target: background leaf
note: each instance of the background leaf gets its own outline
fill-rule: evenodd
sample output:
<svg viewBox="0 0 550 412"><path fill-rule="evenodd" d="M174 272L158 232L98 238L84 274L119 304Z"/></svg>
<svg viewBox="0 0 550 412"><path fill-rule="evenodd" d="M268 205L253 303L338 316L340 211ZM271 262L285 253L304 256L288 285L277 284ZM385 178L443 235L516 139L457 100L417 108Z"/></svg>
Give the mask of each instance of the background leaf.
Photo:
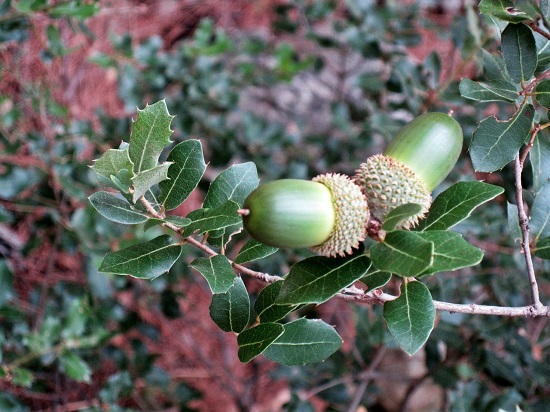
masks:
<svg viewBox="0 0 550 412"><path fill-rule="evenodd" d="M529 224L531 229L531 233L535 241L540 238L550 236L550 183L546 183L536 195L535 199L531 208L531 219Z"/></svg>
<svg viewBox="0 0 550 412"><path fill-rule="evenodd" d="M546 237L539 240L538 240L535 251L534 252L535 256L536 256L542 259L550 260L550 237Z"/></svg>
<svg viewBox="0 0 550 412"><path fill-rule="evenodd" d="M212 319L223 331L239 333L245 329L249 322L250 310L250 301L248 293L243 281L240 277L235 277L232 285L227 292L213 295L210 307L210 315Z"/></svg>
<svg viewBox="0 0 550 412"><path fill-rule="evenodd" d="M211 290L215 294L226 293L233 285L236 276L228 259L223 255L216 255L209 258L198 258L193 261L190 266L192 267L204 276Z"/></svg>
<svg viewBox="0 0 550 412"><path fill-rule="evenodd" d="M503 32L501 36L502 46L502 52L507 69L510 76L514 82L519 83L529 81L533 75L537 65L537 50L534 36L532 30L524 24L508 24Z"/></svg>
<svg viewBox="0 0 550 412"><path fill-rule="evenodd" d="M154 169L157 165L161 151L171 142L169 138L172 133L170 126L171 122L174 117L169 114L165 100L161 100L151 105L147 105L144 110L137 109L137 117L132 126L129 144L129 155L134 165L134 172L138 174L144 171Z"/></svg>
<svg viewBox="0 0 550 412"><path fill-rule="evenodd" d="M373 245L370 250L371 257L373 265L379 270L407 277L412 277L424 272L433 263L433 257L434 247L433 243L425 240L415 233L407 231L395 231L387 233L383 242Z"/></svg>
<svg viewBox="0 0 550 412"><path fill-rule="evenodd" d="M294 264L291 268L289 273L285 278L283 286L277 299L277 303L282 304L321 303L329 299L343 289L362 277L366 273L370 266L370 261L364 253L360 252L358 254L343 258L330 258L318 256L308 258Z"/></svg>
<svg viewBox="0 0 550 412"><path fill-rule="evenodd" d="M254 358L262 353L280 336L284 333L284 329L283 325L276 323L262 323L239 334L237 341L239 346L238 355L240 361L244 363L250 362Z"/></svg>
<svg viewBox="0 0 550 412"><path fill-rule="evenodd" d="M318 319L306 319L302 318L284 325L284 333L265 350L264 354L267 358L279 363L286 365L304 365L310 363L321 362L339 349L342 344L342 340L333 327Z"/></svg>
<svg viewBox="0 0 550 412"><path fill-rule="evenodd" d="M148 220L148 217L143 213L133 209L130 203L108 192L101 191L93 194L88 198L93 207L103 216L108 219L115 222L125 224L137 224L142 223Z"/></svg>
<svg viewBox="0 0 550 412"><path fill-rule="evenodd" d="M516 113L513 118L507 121L499 121L495 118L491 116L481 121L474 133L470 147L470 154L475 170L481 172L492 172L500 169L513 160L517 153L525 142L529 135L531 128L535 111L532 105L524 105L521 110Z"/></svg>
<svg viewBox="0 0 550 412"><path fill-rule="evenodd" d="M251 238L240 250L237 256L234 260L235 262L240 264L264 258L278 251L278 248L266 245L257 241Z"/></svg>
<svg viewBox="0 0 550 412"><path fill-rule="evenodd" d="M201 142L197 140L185 140L174 147L168 156L167 161L172 163L168 170L167 176L169 180L165 180L159 183L161 193L159 198L167 210L171 210L176 208L183 203L200 182L206 168Z"/></svg>
<svg viewBox="0 0 550 412"><path fill-rule="evenodd" d="M422 230L443 230L448 229L467 218L473 211L477 207L504 192L503 188L482 182L475 181L469 182L458 182L441 193L437 196L432 204L425 220L421 224Z"/></svg>
<svg viewBox="0 0 550 412"><path fill-rule="evenodd" d="M91 383L91 372L90 368L86 362L77 355L71 352L62 355L59 359L62 370L72 379L79 382Z"/></svg>
<svg viewBox="0 0 550 412"><path fill-rule="evenodd" d="M414 281L401 284L401 294L397 299L385 303L383 314L385 320L391 333L401 348L406 352L411 355L417 352L427 340L434 326L435 316L435 309L431 295L428 289L420 282Z"/></svg>
<svg viewBox="0 0 550 412"><path fill-rule="evenodd" d="M99 268L99 271L118 274L126 274L136 278L153 279L168 271L173 265L179 257L182 249L181 245L174 244L171 236L167 235L163 235L147 242L137 244L121 250L107 253Z"/></svg>
<svg viewBox="0 0 550 412"><path fill-rule="evenodd" d="M533 146L529 153L533 177L533 189L536 194L545 184L550 182L550 167L547 166L550 164L550 143L543 135L538 134L533 143Z"/></svg>
<svg viewBox="0 0 550 412"><path fill-rule="evenodd" d="M13 272L7 260L3 259L0 259L0 308L6 305L14 295L13 286Z"/></svg>

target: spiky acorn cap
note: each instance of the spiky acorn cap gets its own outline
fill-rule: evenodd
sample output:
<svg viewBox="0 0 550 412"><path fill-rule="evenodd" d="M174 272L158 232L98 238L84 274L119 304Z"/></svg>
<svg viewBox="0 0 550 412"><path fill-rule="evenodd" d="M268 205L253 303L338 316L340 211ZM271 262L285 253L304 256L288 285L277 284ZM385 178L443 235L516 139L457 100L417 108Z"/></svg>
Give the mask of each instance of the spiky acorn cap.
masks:
<svg viewBox="0 0 550 412"><path fill-rule="evenodd" d="M350 253L366 238L366 226L369 216L369 212L366 199L361 189L348 176L337 174L327 174L318 176L311 181L292 179L286 179L270 182L255 189L245 200L242 211L244 226L251 236L262 243L277 247L293 248L308 247L318 253L328 257L343 256Z"/></svg>
<svg viewBox="0 0 550 412"><path fill-rule="evenodd" d="M428 210L431 204L431 196L424 182L407 166L403 163L388 156L379 154L369 157L366 162L361 164L353 179L362 189L366 197L372 217L383 223L388 213L397 206L409 203L416 203L422 205L422 211L402 222L399 228L408 229L416 225Z"/></svg>

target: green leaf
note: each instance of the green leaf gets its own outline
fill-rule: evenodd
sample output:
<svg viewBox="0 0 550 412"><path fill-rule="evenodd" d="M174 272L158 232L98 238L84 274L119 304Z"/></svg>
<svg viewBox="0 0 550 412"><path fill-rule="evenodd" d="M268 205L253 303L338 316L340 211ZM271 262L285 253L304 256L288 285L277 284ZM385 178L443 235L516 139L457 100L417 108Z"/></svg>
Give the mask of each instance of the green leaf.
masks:
<svg viewBox="0 0 550 412"><path fill-rule="evenodd" d="M535 97L539 104L540 104L546 108L550 108L550 80L545 80L537 84L535 91Z"/></svg>
<svg viewBox="0 0 550 412"><path fill-rule="evenodd" d="M278 304L276 300L284 283L284 280L279 280L267 286L259 293L254 306L254 310L262 323L270 322L274 322L284 318L285 316L299 307L299 305L282 304Z"/></svg>
<svg viewBox="0 0 550 412"><path fill-rule="evenodd" d="M10 266L8 261L4 259L0 259L0 307L5 306L12 298L14 296L13 291L13 272Z"/></svg>
<svg viewBox="0 0 550 412"><path fill-rule="evenodd" d="M261 259L266 257L276 252L278 248L266 245L257 241L251 238L240 250L237 256L234 261L239 264Z"/></svg>
<svg viewBox="0 0 550 412"><path fill-rule="evenodd" d="M220 206L230 200L234 201L241 207L248 194L258 186L259 180L255 164L251 162L241 164L237 164L232 166L220 173L212 183L205 198L203 208L212 208Z"/></svg>
<svg viewBox="0 0 550 412"><path fill-rule="evenodd" d="M532 147L529 153L533 176L533 189L536 194L545 184L550 182L550 169L548 166L550 163L550 142L548 141L542 136L538 134L535 139Z"/></svg>
<svg viewBox="0 0 550 412"><path fill-rule="evenodd" d="M495 80L487 82L475 82L467 78L465 78L460 81L459 89L462 96L469 99L482 102L497 101L503 101L514 102L518 96L518 92L514 84L512 84L503 80Z"/></svg>
<svg viewBox="0 0 550 412"><path fill-rule="evenodd" d="M362 252L348 257L340 258L330 258L319 256L311 257L294 264L291 268L289 273L286 277L276 303L283 304L321 303L326 301L346 287L352 284L366 273L371 264L369 258Z"/></svg>
<svg viewBox="0 0 550 412"><path fill-rule="evenodd" d="M129 144L129 156L134 165L134 172L138 174L145 171L153 169L157 166L159 157L163 149L171 142L169 138L172 133L170 126L173 117L169 113L164 99L151 105L147 105L145 109L137 111L137 117L132 126Z"/></svg>
<svg viewBox="0 0 550 412"><path fill-rule="evenodd" d="M132 195L132 200L135 204L141 196L144 196L147 191L153 186L167 179L168 179L168 171L171 164L170 162L166 162L151 169L142 171L135 175L132 180L134 191Z"/></svg>
<svg viewBox="0 0 550 412"><path fill-rule="evenodd" d="M342 344L342 340L333 327L318 319L306 319L302 318L284 325L284 333L264 351L264 356L271 360L284 365L305 365L305 364L322 362L340 348Z"/></svg>
<svg viewBox="0 0 550 412"><path fill-rule="evenodd" d="M398 225L408 219L409 217L414 216L421 212L423 210L423 206L419 204L413 203L408 203L406 204L400 205L391 210L387 215L382 227L383 231L392 231L396 229Z"/></svg>
<svg viewBox="0 0 550 412"><path fill-rule="evenodd" d="M276 323L263 323L246 330L239 334L237 341L239 346L238 355L240 361L244 363L248 363L257 356L264 352L276 339L284 333L284 329L283 325Z"/></svg>
<svg viewBox="0 0 550 412"><path fill-rule="evenodd" d="M22 368L16 368L11 371L12 382L14 385L29 388L31 387L34 380L34 376L30 370Z"/></svg>
<svg viewBox="0 0 550 412"><path fill-rule="evenodd" d="M98 160L94 160L94 164L90 167L99 175L109 179L113 176L117 176L121 170L126 170L128 173L130 178L134 176L133 169L133 164L129 156L129 153L127 149L108 149Z"/></svg>
<svg viewBox="0 0 550 412"><path fill-rule="evenodd" d="M477 181L471 181L467 182L459 182L453 185L438 195L433 202L426 218L421 224L422 230L446 230L466 219L473 211L477 207L503 193L504 189L501 187Z"/></svg>
<svg viewBox="0 0 550 412"><path fill-rule="evenodd" d="M544 237L546 238L539 239L536 245L536 249L534 251L535 256L541 258L541 259L550 260L550 237Z"/></svg>
<svg viewBox="0 0 550 412"><path fill-rule="evenodd" d="M407 277L415 276L422 273L430 267L433 262L434 244L425 240L416 233L407 231L395 231L387 233L383 242L373 245L370 250L372 262L377 269Z"/></svg>
<svg viewBox="0 0 550 412"><path fill-rule="evenodd" d="M369 291L375 290L384 286L391 280L392 274L388 272L378 270L373 266L367 273L367 274L359 280L366 285Z"/></svg>
<svg viewBox="0 0 550 412"><path fill-rule="evenodd" d="M532 30L527 26L523 24L508 24L503 32L501 36L502 44L502 52L507 69L510 76L514 82L519 83L528 81L532 78L536 68L538 55L534 36Z"/></svg>
<svg viewBox="0 0 550 412"><path fill-rule="evenodd" d="M200 182L206 168L201 142L197 140L186 140L175 146L171 151L168 157L167 161L172 163L168 171L168 179L159 183L161 193L159 198L167 210L171 210L176 208L183 203Z"/></svg>
<svg viewBox="0 0 550 412"><path fill-rule="evenodd" d="M147 221L148 217L143 213L132 208L131 204L125 200L107 192L101 191L93 194L88 198L93 207L103 216L108 219L115 222L125 224L138 224Z"/></svg>
<svg viewBox="0 0 550 412"><path fill-rule="evenodd" d="M417 232L423 239L434 243L434 260L432 266L423 272L421 276L430 275L439 272L448 271L452 271L475 265L481 262L484 253L478 248L469 243L458 233L445 230L433 231Z"/></svg>
<svg viewBox="0 0 550 412"><path fill-rule="evenodd" d="M517 205L507 202L507 215L508 227L510 236L514 241L521 239L521 229L519 224L519 220L518 211Z"/></svg>
<svg viewBox="0 0 550 412"><path fill-rule="evenodd" d="M500 20L511 22L519 22L530 19L530 17L524 13L516 9L514 3L510 0L481 0L479 4L479 9L480 13L486 14Z"/></svg>
<svg viewBox="0 0 550 412"><path fill-rule="evenodd" d="M212 319L223 331L239 333L245 329L249 322L250 310L250 301L248 293L243 281L240 277L234 277L233 283L227 292L213 295L210 307L210 315Z"/></svg>
<svg viewBox="0 0 550 412"><path fill-rule="evenodd" d="M476 171L485 172L492 172L502 168L508 163L512 161L530 134L532 124L535 111L532 105L524 105L521 110L516 113L513 118L507 121L500 121L493 117L489 117L482 120L474 133L470 147L470 153L473 165Z"/></svg>
<svg viewBox="0 0 550 412"><path fill-rule="evenodd" d="M65 353L59 358L61 369L67 376L76 381L80 382L91 383L91 371L87 363L78 356L76 354L68 352L69 353Z"/></svg>
<svg viewBox="0 0 550 412"><path fill-rule="evenodd" d="M401 294L397 299L385 303L383 313L384 318L392 335L403 350L410 355L416 353L427 340L434 326L435 316L435 309L431 295L425 285L418 281L413 281L401 284Z"/></svg>
<svg viewBox="0 0 550 412"><path fill-rule="evenodd" d="M225 228L226 227L234 225L242 221L242 219L238 214L239 205L231 200L218 207L211 209L200 209L192 212L186 217L192 220L192 222L184 228L183 237L187 237L194 233L200 234L206 232Z"/></svg>
<svg viewBox="0 0 550 412"><path fill-rule="evenodd" d="M550 236L550 183L546 183L542 188L536 195L536 196L530 211L531 215L530 225L531 231L535 241L540 238Z"/></svg>
<svg viewBox="0 0 550 412"><path fill-rule="evenodd" d="M226 293L233 285L236 276L228 259L223 255L216 255L209 258L198 258L193 261L190 266L192 267L204 276L212 292L216 294Z"/></svg>
<svg viewBox="0 0 550 412"><path fill-rule="evenodd" d="M495 81L497 84L501 82L510 83L511 79L508 74L506 68L504 61L500 55L491 54L491 53L484 49L482 49L483 58L483 62L484 76L488 81L488 83L492 83Z"/></svg>
<svg viewBox="0 0 550 412"><path fill-rule="evenodd" d="M162 235L150 241L134 245L116 252L111 252L107 253L98 271L119 274L126 274L136 278L153 279L168 271L178 259L181 253L182 247L178 244L174 244L170 235Z"/></svg>

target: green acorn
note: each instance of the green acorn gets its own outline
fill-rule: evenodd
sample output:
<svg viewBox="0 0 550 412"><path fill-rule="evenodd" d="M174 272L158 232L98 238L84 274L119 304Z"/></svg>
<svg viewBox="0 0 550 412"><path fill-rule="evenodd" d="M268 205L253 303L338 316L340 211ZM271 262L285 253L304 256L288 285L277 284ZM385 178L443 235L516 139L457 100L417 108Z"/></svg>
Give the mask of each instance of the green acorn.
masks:
<svg viewBox="0 0 550 412"><path fill-rule="evenodd" d="M262 243L276 247L293 248L309 247L315 252L329 257L342 256L352 253L366 237L366 226L369 216L369 211L365 197L360 188L347 176L338 174L323 174L310 181L291 179L285 179L269 182L257 188L247 197L241 210L244 226L251 236Z"/></svg>
<svg viewBox="0 0 550 412"><path fill-rule="evenodd" d="M363 190L367 198L372 218L383 223L388 213L397 206L409 203L417 203L423 206L422 211L403 222L399 228L408 229L416 225L428 210L431 204L431 191L441 183L450 172L456 163L462 150L463 136L460 125L449 115L441 113L427 113L415 119L402 128L386 149L383 154L370 157L365 163L361 164L353 179Z"/></svg>

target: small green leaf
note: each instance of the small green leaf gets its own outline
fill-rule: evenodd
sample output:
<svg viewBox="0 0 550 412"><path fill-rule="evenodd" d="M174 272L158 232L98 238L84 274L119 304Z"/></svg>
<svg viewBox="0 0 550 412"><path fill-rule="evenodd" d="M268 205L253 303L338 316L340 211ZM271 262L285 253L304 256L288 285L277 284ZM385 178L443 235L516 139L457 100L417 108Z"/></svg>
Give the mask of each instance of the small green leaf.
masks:
<svg viewBox="0 0 550 412"><path fill-rule="evenodd" d="M12 382L14 385L29 388L31 387L34 380L34 376L30 370L22 368L16 368L11 371Z"/></svg>
<svg viewBox="0 0 550 412"><path fill-rule="evenodd" d="M183 237L187 237L194 233L199 234L210 231L218 230L230 226L234 225L242 221L242 219L238 214L239 205L231 200L218 207L211 209L200 209L192 212L186 217L192 220L192 222L184 228Z"/></svg>
<svg viewBox="0 0 550 412"><path fill-rule="evenodd" d="M174 117L169 114L165 100L161 100L151 105L147 105L145 109L137 111L137 117L132 126L129 144L129 156L134 165L134 172L138 174L145 171L153 169L157 166L159 157L162 151L170 142L169 138L172 133L170 126L171 122Z"/></svg>
<svg viewBox="0 0 550 412"><path fill-rule="evenodd" d="M93 194L88 198L93 207L104 217L112 221L123 224L138 224L147 221L148 217L143 213L132 208L131 204L125 200L107 192L101 191Z"/></svg>
<svg viewBox="0 0 550 412"><path fill-rule="evenodd" d="M550 108L550 80L545 80L537 84L535 91L535 97L539 104L540 104L546 108Z"/></svg>
<svg viewBox="0 0 550 412"><path fill-rule="evenodd" d="M136 278L153 279L168 271L178 259L181 253L182 247L178 244L173 244L172 238L168 235L162 235L150 241L134 245L116 252L111 252L107 253L98 271L119 274L126 274Z"/></svg>
<svg viewBox="0 0 550 412"><path fill-rule="evenodd" d="M432 204L429 212L425 220L421 225L422 230L444 230L448 229L469 217L475 208L503 193L503 188L482 182L476 181L459 182L450 187L438 195Z"/></svg>
<svg viewBox="0 0 550 412"><path fill-rule="evenodd" d="M503 59L500 55L492 54L486 50L482 48L483 61L484 77L488 80L488 84L494 82L492 81L509 83L512 81L507 72L505 64Z"/></svg>
<svg viewBox="0 0 550 412"><path fill-rule="evenodd" d="M391 280L392 275L391 273L379 270L372 266L365 276L359 280L366 285L369 291L375 290L384 286Z"/></svg>
<svg viewBox="0 0 550 412"><path fill-rule="evenodd" d="M132 200L135 204L141 196L144 196L147 191L153 186L167 179L168 179L168 171L171 164L170 162L166 162L151 169L142 171L135 175L132 180L134 191L132 195Z"/></svg>
<svg viewBox="0 0 550 412"><path fill-rule="evenodd" d="M257 241L251 238L241 249L238 254L234 261L239 264L245 263L264 258L276 252L278 248L266 245Z"/></svg>
<svg viewBox="0 0 550 412"><path fill-rule="evenodd" d="M274 322L284 318L288 314L298 308L299 305L279 304L276 301L284 282L283 280L279 280L267 286L259 293L254 306L254 310L262 323L270 322Z"/></svg>
<svg viewBox="0 0 550 412"><path fill-rule="evenodd" d="M429 268L433 264L434 243L425 240L415 233L407 231L395 231L387 233L383 242L373 245L370 250L372 262L377 269L407 277L411 277L420 274Z"/></svg>
<svg viewBox="0 0 550 412"><path fill-rule="evenodd" d="M241 164L237 164L232 166L220 173L212 183L205 198L203 208L212 208L220 206L231 200L237 203L241 207L248 194L258 186L259 180L255 164L251 162Z"/></svg>
<svg viewBox="0 0 550 412"><path fill-rule="evenodd" d="M264 356L271 360L284 365L305 365L305 364L322 362L340 348L342 344L342 340L333 327L318 319L306 319L302 318L284 325L284 333L264 351Z"/></svg>
<svg viewBox="0 0 550 412"><path fill-rule="evenodd" d="M508 163L512 161L530 134L532 124L535 111L532 105L525 105L516 113L513 118L507 121L500 121L491 116L482 120L474 133L470 147L470 153L473 165L476 171L485 172L492 172L502 168Z"/></svg>
<svg viewBox="0 0 550 412"><path fill-rule="evenodd" d="M448 271L452 271L475 265L481 262L484 253L478 248L469 243L458 233L445 230L434 231L417 232L417 234L426 240L434 243L434 260L432 266L423 272L421 276L430 275L439 272Z"/></svg>
<svg viewBox="0 0 550 412"><path fill-rule="evenodd" d="M416 215L422 211L423 207L422 205L414 203L408 203L406 204L400 205L391 210L387 215L382 227L383 231L392 231L396 229L399 225L410 217Z"/></svg>
<svg viewBox="0 0 550 412"><path fill-rule="evenodd" d="M240 277L234 277L233 283L227 292L213 295L210 307L210 315L212 319L223 331L239 333L245 329L249 322L250 310L250 299L244 283Z"/></svg>
<svg viewBox="0 0 550 412"><path fill-rule="evenodd" d="M204 276L212 292L216 294L226 293L233 285L234 280L236 276L228 259L223 255L216 255L209 258L198 258L193 261L190 266L192 267Z"/></svg>
<svg viewBox="0 0 550 412"><path fill-rule="evenodd" d="M425 285L418 281L413 281L401 284L401 294L397 299L385 303L383 313L384 318L392 335L403 350L410 355L416 353L427 340L434 326L435 316L435 309L431 295Z"/></svg>
<svg viewBox="0 0 550 412"><path fill-rule="evenodd" d="M330 258L319 256L311 257L303 260L295 264L291 267L290 272L286 277L276 303L283 304L321 303L326 301L346 287L362 277L367 271L371 264L369 259L362 251L352 256L341 258Z"/></svg>
<svg viewBox="0 0 550 412"><path fill-rule="evenodd" d="M173 163L168 170L168 179L158 183L162 194L158 197L167 210L171 210L176 208L183 203L199 183L204 173L206 166L203 155L201 142L197 140L186 140L175 146L171 151L168 157L167 161Z"/></svg>
<svg viewBox="0 0 550 412"><path fill-rule="evenodd" d="M475 82L467 78L465 78L460 81L459 89L462 96L469 99L482 102L497 101L503 101L514 102L518 97L518 92L514 84L512 84L503 80L495 80L488 82Z"/></svg>
<svg viewBox="0 0 550 412"><path fill-rule="evenodd" d="M127 149L108 149L98 160L94 160L94 164L91 167L97 174L108 179L112 176L116 176L122 170L127 170L130 176L130 178L133 177L133 164L129 156L129 153Z"/></svg>
<svg viewBox="0 0 550 412"><path fill-rule="evenodd" d="M165 221L174 225L180 228L186 227L187 226L192 222L191 219L185 217L173 215L170 215L165 217Z"/></svg>
<svg viewBox="0 0 550 412"><path fill-rule="evenodd" d="M509 23L502 33L501 37L502 43L502 52L507 69L510 76L514 82L519 83L529 81L532 77L537 65L537 51L535 39L532 30L527 26L523 24L515 24Z"/></svg>
<svg viewBox="0 0 550 412"><path fill-rule="evenodd" d="M529 153L533 176L533 189L536 194L545 184L550 182L550 169L548 166L550 163L550 142L548 141L542 136L538 134L535 139L532 147Z"/></svg>
<svg viewBox="0 0 550 412"><path fill-rule="evenodd" d="M520 11L515 8L515 4L510 0L481 0L479 4L479 9L480 13L486 14L500 20L511 22L520 22L531 18L523 12Z"/></svg>
<svg viewBox="0 0 550 412"><path fill-rule="evenodd" d="M61 369L67 376L76 381L80 382L91 383L91 371L87 363L78 356L76 354L68 352L69 353L65 353L59 358Z"/></svg>
<svg viewBox="0 0 550 412"><path fill-rule="evenodd" d="M535 256L541 258L541 259L550 260L550 237L544 237L546 238L539 239L536 245L536 248L534 252Z"/></svg>
<svg viewBox="0 0 550 412"><path fill-rule="evenodd" d="M240 361L244 363L248 363L257 356L264 352L276 339L284 333L284 329L283 325L276 323L263 323L246 330L239 334L237 341L239 346L238 355Z"/></svg>
<svg viewBox="0 0 550 412"><path fill-rule="evenodd" d="M14 295L13 290L13 272L7 260L3 259L0 259L0 308L6 305Z"/></svg>
<svg viewBox="0 0 550 412"><path fill-rule="evenodd" d="M550 183L546 183L536 195L535 199L531 208L531 219L529 224L535 241L540 238L546 237L550 236Z"/></svg>

